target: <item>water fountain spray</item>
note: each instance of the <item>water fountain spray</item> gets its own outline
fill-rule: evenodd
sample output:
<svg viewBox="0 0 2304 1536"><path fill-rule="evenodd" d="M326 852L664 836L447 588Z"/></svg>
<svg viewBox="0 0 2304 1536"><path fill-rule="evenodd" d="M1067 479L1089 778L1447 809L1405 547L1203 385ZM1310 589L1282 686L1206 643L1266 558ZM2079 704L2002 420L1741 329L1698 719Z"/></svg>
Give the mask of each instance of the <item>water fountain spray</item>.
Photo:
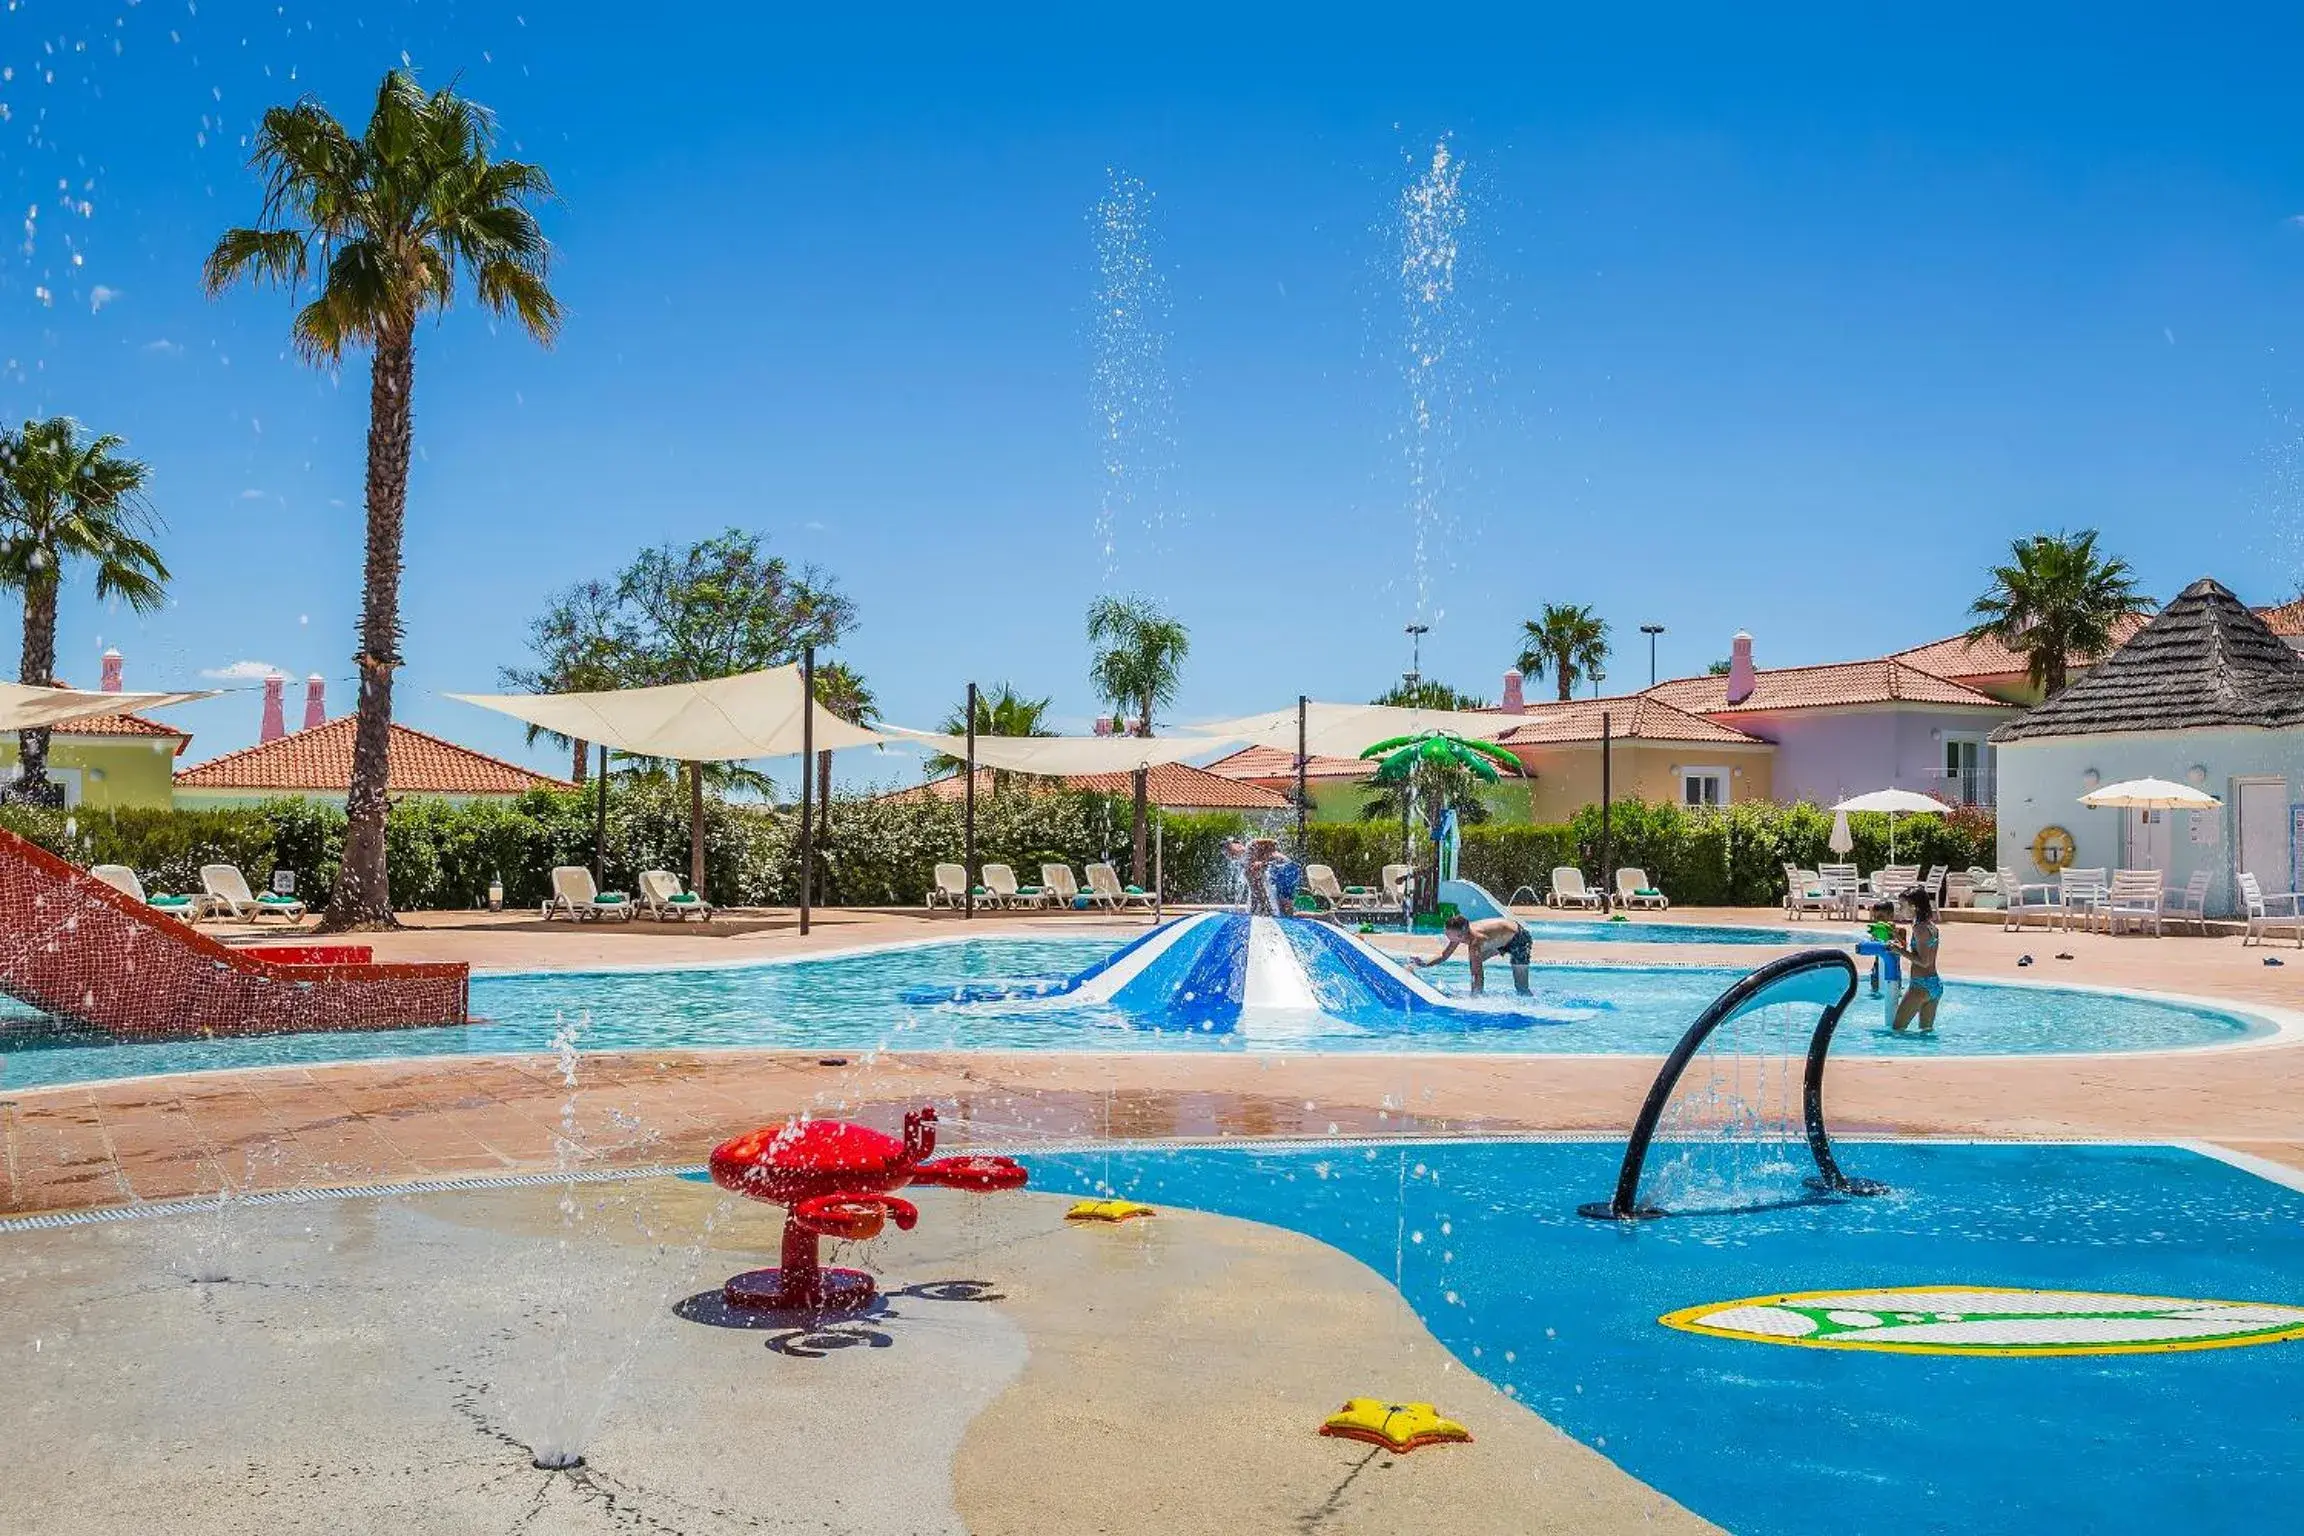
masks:
<svg viewBox="0 0 2304 1536"><path fill-rule="evenodd" d="M1440 531L1447 453L1455 433L1463 320L1457 296L1457 264L1468 215L1462 187L1462 165L1444 136L1400 197L1399 279L1403 316L1403 376L1408 392L1409 414L1404 451L1414 543L1415 616L1422 622L1431 612L1430 548Z"/></svg>
<svg viewBox="0 0 2304 1536"><path fill-rule="evenodd" d="M1166 523L1159 493L1172 446L1172 399L1166 364L1169 305L1166 281L1156 262L1151 217L1153 197L1142 181L1115 170L1091 214L1096 250L1091 398L1098 434L1100 481L1095 528L1106 585L1116 577L1122 521L1133 520L1138 531L1156 538Z"/></svg>

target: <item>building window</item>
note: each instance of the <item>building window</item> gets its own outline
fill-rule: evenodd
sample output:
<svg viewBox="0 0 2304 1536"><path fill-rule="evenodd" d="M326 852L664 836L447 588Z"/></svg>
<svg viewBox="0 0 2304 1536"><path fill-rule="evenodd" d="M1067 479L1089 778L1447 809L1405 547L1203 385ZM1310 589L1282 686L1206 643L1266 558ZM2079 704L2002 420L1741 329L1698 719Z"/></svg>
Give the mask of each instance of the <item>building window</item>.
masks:
<svg viewBox="0 0 2304 1536"><path fill-rule="evenodd" d="M1723 805L1728 802L1728 772L1723 768L1691 768L1683 768L1680 773L1682 804L1689 807L1707 807Z"/></svg>

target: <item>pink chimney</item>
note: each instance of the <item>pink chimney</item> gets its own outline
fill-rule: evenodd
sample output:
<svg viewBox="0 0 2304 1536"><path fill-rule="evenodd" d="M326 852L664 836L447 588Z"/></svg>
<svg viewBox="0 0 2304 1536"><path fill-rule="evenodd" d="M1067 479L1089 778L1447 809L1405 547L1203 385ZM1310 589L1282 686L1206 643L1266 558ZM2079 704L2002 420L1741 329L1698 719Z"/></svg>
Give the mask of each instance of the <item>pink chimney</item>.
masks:
<svg viewBox="0 0 2304 1536"><path fill-rule="evenodd" d="M118 649L108 649L102 654L100 691L115 693L122 691L123 683L123 659Z"/></svg>
<svg viewBox="0 0 2304 1536"><path fill-rule="evenodd" d="M306 731L317 727L325 722L324 680L319 674L310 674L307 679L303 727Z"/></svg>
<svg viewBox="0 0 2304 1536"><path fill-rule="evenodd" d="M275 671L264 678L262 723L260 729L260 743L269 743L280 739L287 734L284 722L284 690L285 678Z"/></svg>
<svg viewBox="0 0 2304 1536"><path fill-rule="evenodd" d="M1739 704L1751 696L1756 686L1756 676L1753 658L1753 640L1749 633L1740 630L1733 638L1727 679L1726 702L1731 705Z"/></svg>
<svg viewBox="0 0 2304 1536"><path fill-rule="evenodd" d="M1509 670L1504 673L1500 709L1501 713L1516 715L1525 713L1524 681L1522 673L1517 670Z"/></svg>

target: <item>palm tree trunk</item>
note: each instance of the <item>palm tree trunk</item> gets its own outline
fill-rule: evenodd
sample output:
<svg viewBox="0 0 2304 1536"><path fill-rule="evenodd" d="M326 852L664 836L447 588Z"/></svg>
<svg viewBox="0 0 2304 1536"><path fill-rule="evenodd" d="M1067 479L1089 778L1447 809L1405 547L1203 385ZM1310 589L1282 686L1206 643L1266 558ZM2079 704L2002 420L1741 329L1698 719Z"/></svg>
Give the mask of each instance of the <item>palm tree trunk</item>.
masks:
<svg viewBox="0 0 2304 1536"><path fill-rule="evenodd" d="M413 322L412 315L377 340L373 359L365 493L367 526L359 652L354 659L358 674L357 708L343 862L321 929L328 932L397 927L390 902L386 847L388 772L394 674L400 662L399 586L412 436Z"/></svg>
<svg viewBox="0 0 2304 1536"><path fill-rule="evenodd" d="M1572 701L1573 677L1571 667L1571 656L1563 649L1556 658L1557 667L1556 674L1558 699L1563 702Z"/></svg>
<svg viewBox="0 0 2304 1536"><path fill-rule="evenodd" d="M1133 775L1132 844L1131 881L1139 887L1148 889L1148 769L1138 768ZM1148 738L1152 733L1152 699L1147 696L1140 701L1137 735Z"/></svg>
<svg viewBox="0 0 2304 1536"><path fill-rule="evenodd" d="M701 762L687 764L690 783L690 832L689 885L691 890L701 895L704 891L705 859L705 826Z"/></svg>
<svg viewBox="0 0 2304 1536"><path fill-rule="evenodd" d="M590 744L582 739L575 739L571 741L572 753L572 768L571 779L574 784L580 787L587 783L589 770Z"/></svg>
<svg viewBox="0 0 2304 1536"><path fill-rule="evenodd" d="M59 582L52 561L47 574L27 580L24 590L23 644L19 680L25 686L46 687L53 684ZM43 727L19 732L19 775L8 797L24 804L61 805L61 792L48 780L46 770L51 730Z"/></svg>

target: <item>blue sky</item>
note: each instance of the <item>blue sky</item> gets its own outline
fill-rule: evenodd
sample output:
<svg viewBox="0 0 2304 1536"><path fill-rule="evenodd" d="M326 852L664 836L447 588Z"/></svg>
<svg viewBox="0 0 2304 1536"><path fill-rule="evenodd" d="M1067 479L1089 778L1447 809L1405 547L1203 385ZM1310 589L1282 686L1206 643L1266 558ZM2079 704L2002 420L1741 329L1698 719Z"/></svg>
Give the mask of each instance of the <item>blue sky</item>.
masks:
<svg viewBox="0 0 2304 1536"><path fill-rule="evenodd" d="M257 210L242 139L264 106L312 90L350 121L403 51L434 82L458 75L565 194L546 215L570 320L551 353L460 312L421 336L400 718L526 760L517 729L438 696L491 685L549 591L619 567L640 545L743 524L843 581L864 621L845 648L897 721L932 724L971 677L1053 695L1067 722L1091 716L1080 614L1108 586L1169 602L1196 637L1180 714L1205 718L1314 697L1368 698L1400 673L1417 604L1397 270L1400 192L1443 135L1463 164L1468 209L1425 672L1493 692L1521 620L1547 600L1592 603L1619 631L1612 682L1646 681L1641 622L1663 622L1662 671L1698 671L1746 626L1765 665L1873 654L1950 633L2009 537L2043 527L2095 525L2161 595L2208 571L2260 602L2292 596L2304 574L2304 152L2289 75L2304 16L2271 8L2175 18L2141 7L1933 8L1925 21L1779 7L1763 22L1705 7L1263 12L1236 7L984 17L946 6L856 21L747 6L277 0L16 0L0 17L0 189L12 194L0 269L0 413L69 413L124 436L153 464L175 601L151 619L66 602L62 669L85 681L105 643L127 652L131 684L184 684L240 661L346 677L356 603L365 363L330 379L285 353L285 299L201 296L197 265L218 231ZM1167 462L1103 553L1092 375L1093 206L1116 168L1146 183L1167 296ZM198 758L254 738L253 695L186 708ZM909 762L864 756L852 778L909 778ZM10 675L17 611L0 602Z"/></svg>

